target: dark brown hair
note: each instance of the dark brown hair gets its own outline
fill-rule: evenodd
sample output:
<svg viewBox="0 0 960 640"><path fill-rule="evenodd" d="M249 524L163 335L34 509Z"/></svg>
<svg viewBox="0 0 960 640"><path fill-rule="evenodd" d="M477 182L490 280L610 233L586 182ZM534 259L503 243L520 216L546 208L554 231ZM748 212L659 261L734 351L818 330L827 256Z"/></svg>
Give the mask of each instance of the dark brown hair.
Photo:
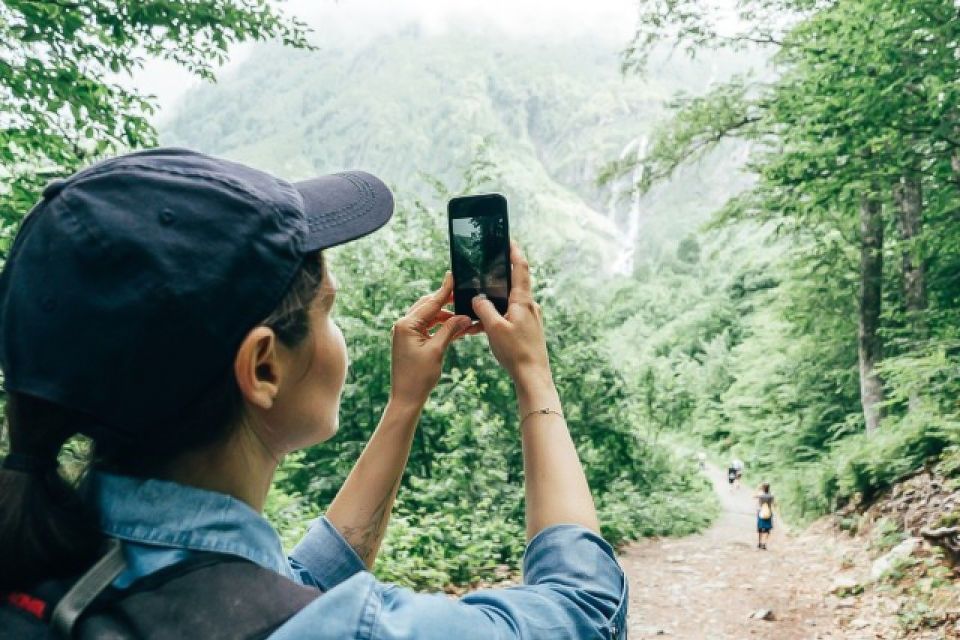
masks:
<svg viewBox="0 0 960 640"><path fill-rule="evenodd" d="M30 586L45 579L76 575L94 561L102 545L102 538L94 505L83 499L73 484L64 479L56 465L56 458L62 446L90 418L65 407L27 395L10 393L7 400L6 422L10 451L50 461L50 469L44 472L26 472L0 469L0 592ZM174 430L178 437L167 439L169 445L158 448L152 444L149 450L134 445L95 440L92 467L129 475L152 475L165 462L186 451L215 443L227 437L243 413L242 397L231 364L203 400L186 411ZM308 257L281 303L261 324L273 329L281 343L290 348L298 347L310 334L310 308L319 293L324 275L323 257L317 254Z"/></svg>
<svg viewBox="0 0 960 640"><path fill-rule="evenodd" d="M769 493L770 489L770 484L768 483L762 483L761 488L764 493Z"/></svg>

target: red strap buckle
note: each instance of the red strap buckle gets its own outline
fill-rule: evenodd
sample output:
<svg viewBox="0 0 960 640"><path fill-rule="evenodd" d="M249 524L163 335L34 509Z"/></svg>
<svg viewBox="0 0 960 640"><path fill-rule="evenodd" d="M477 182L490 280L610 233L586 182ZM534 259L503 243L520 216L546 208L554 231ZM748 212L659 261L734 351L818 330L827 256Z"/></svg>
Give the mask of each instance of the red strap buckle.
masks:
<svg viewBox="0 0 960 640"><path fill-rule="evenodd" d="M48 605L45 601L25 593L19 592L11 592L6 595L6 601L13 606L30 614L41 620L45 620L45 615Z"/></svg>

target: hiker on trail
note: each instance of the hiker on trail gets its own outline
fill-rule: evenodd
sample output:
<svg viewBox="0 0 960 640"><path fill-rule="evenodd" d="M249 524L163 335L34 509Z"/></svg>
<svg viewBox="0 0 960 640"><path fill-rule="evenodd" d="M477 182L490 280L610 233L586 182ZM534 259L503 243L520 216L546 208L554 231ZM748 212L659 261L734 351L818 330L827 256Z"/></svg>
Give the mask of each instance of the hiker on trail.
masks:
<svg viewBox="0 0 960 640"><path fill-rule="evenodd" d="M732 462L728 467L727 472L728 487L732 493L737 487L737 471Z"/></svg>
<svg viewBox="0 0 960 640"><path fill-rule="evenodd" d="M346 340L330 315L338 291L370 284L334 278L321 251L374 232L391 218L394 198L380 179L357 171L290 183L245 166L181 149L157 149L109 159L68 178L52 182L19 231L0 278L0 367L4 373L10 452L0 465L0 638L47 638L48 624L64 637L291 638L447 639L624 638L628 584L610 546L601 538L593 500L565 420L549 364L540 309L532 297L529 265L517 245L511 247L512 285L506 316L485 298L472 301L480 324L443 309L452 299L452 277L413 304L393 327L390 399L375 430L325 515L317 519L288 557L262 512L277 466L286 454L334 438L347 368ZM443 355L452 342L482 331L516 389L526 480L526 548L523 586L474 592L458 600L380 583L370 572L381 545L421 412L440 376ZM58 452L76 432L89 436L94 455L77 488L59 473Z"/></svg>
<svg viewBox="0 0 960 640"><path fill-rule="evenodd" d="M736 458L732 461L731 466L735 472L735 479L734 483L736 489L740 489L744 466L743 461L738 458Z"/></svg>
<svg viewBox="0 0 960 640"><path fill-rule="evenodd" d="M696 454L697 461L698 463L698 467L700 471L704 471L706 468L706 463L707 457L705 453L701 451Z"/></svg>
<svg viewBox="0 0 960 640"><path fill-rule="evenodd" d="M773 515L774 497L770 492L770 483L764 483L760 485L759 490L755 497L757 501L757 515L758 549L766 550L770 535L773 528Z"/></svg>

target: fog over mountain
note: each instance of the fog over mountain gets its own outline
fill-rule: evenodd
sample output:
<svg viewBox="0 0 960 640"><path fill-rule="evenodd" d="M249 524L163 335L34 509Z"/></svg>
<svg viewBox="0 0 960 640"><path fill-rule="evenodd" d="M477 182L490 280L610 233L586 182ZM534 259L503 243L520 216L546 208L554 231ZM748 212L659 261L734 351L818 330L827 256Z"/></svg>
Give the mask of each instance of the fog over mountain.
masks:
<svg viewBox="0 0 960 640"><path fill-rule="evenodd" d="M712 83L749 68L749 57L726 54L690 61L680 54L665 56L644 79L620 74L620 50L625 42L613 34L617 29L594 33L585 28L529 33L490 20L469 22L460 27L420 18L385 32L381 23L375 37L360 38L349 24L334 24L316 36L318 50L307 52L267 46L249 51L242 62L225 71L216 85L204 85L187 92L160 126L162 143L186 145L255 165L292 179L349 168L363 168L381 176L403 195L426 195L433 189L426 175L456 189L464 169L478 157L490 163L495 179L488 187L507 193L517 234L551 243L576 241L608 256L611 269L625 273L633 269L636 246L648 257L693 230L744 180L736 171L743 151L730 148L641 200L616 196L629 182L600 189L595 178L605 162L643 150L648 134L664 114L664 103L677 92L700 93Z"/></svg>

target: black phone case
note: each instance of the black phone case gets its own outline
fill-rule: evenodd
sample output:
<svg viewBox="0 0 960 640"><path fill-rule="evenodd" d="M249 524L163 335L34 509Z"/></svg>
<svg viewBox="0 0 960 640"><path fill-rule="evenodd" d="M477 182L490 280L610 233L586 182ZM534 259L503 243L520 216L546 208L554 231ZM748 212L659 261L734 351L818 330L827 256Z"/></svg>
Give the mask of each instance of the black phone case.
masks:
<svg viewBox="0 0 960 640"><path fill-rule="evenodd" d="M457 296L456 284L458 275L455 269L453 234L453 222L455 218L452 214L452 204L458 201L487 198L497 198L503 201L505 236L503 250L506 262L507 298L489 297L495 307L501 315L507 312L509 294L512 288L512 266L510 260L510 236L509 213L506 198L501 194L495 193L454 197L448 203L447 213L448 221L448 238L451 269L454 279L454 310L457 315L465 315L475 320L479 319L472 308L471 300ZM456 217L480 217L475 215Z"/></svg>

